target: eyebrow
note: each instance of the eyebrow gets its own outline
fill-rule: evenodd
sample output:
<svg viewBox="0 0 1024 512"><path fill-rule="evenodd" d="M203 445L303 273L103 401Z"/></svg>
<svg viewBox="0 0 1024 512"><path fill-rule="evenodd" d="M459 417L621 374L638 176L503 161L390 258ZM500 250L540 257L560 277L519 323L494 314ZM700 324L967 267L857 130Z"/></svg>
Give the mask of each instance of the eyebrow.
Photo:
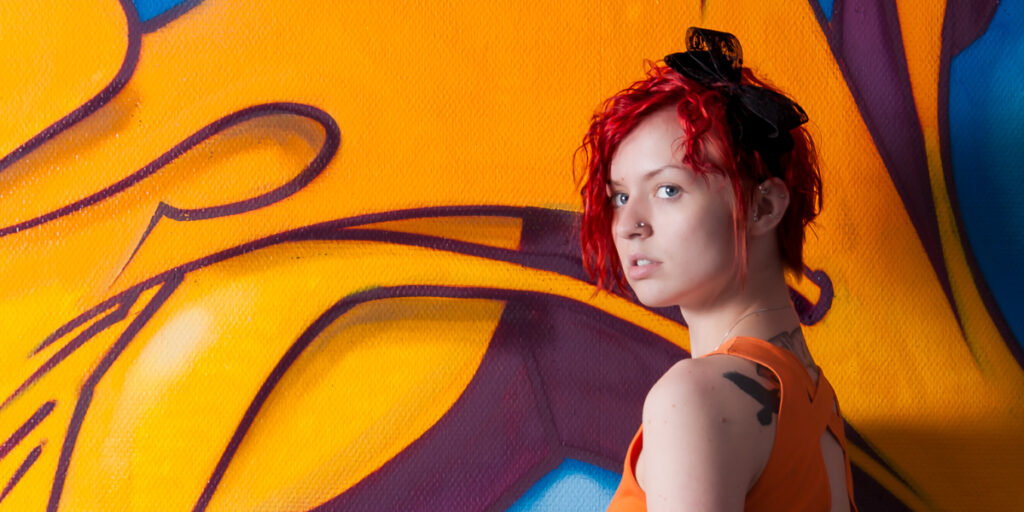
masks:
<svg viewBox="0 0 1024 512"><path fill-rule="evenodd" d="M645 173L642 178L645 181L666 170L671 169L677 169L685 172L687 170L675 164L669 164L652 170ZM622 182L618 180L609 180L609 183L618 185L622 185Z"/></svg>

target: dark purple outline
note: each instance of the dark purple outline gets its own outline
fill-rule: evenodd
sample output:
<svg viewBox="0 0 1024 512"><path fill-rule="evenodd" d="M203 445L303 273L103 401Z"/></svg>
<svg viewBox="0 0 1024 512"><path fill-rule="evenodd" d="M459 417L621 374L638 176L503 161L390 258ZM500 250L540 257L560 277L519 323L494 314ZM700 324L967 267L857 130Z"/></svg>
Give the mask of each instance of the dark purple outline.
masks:
<svg viewBox="0 0 1024 512"><path fill-rule="evenodd" d="M203 2L203 0L184 0L170 8L153 17L141 23L141 29L143 33L148 33L153 32L161 28L197 6Z"/></svg>
<svg viewBox="0 0 1024 512"><path fill-rule="evenodd" d="M914 488L900 473L896 471L888 461L884 459L871 443L864 438L848 423L844 421L844 433L847 442L856 446L868 455L872 459L910 489L914 490Z"/></svg>
<svg viewBox="0 0 1024 512"><path fill-rule="evenodd" d="M91 114L110 101L127 83L134 71L138 61L141 42L138 14L131 0L119 0L126 19L128 45L121 67L110 83L85 103L62 118L58 120L0 159L0 173L8 167L45 142Z"/></svg>
<svg viewBox="0 0 1024 512"><path fill-rule="evenodd" d="M998 8L998 1L990 0L983 6L988 10L983 10L973 2L948 0L942 31L942 43L939 62L938 111L938 122L940 142L940 155L944 171L945 184L956 225L972 279L985 307L1008 349L1020 366L1024 369L1024 349L1012 330L986 280L972 248L969 231L963 221L957 192L951 152L951 140L949 122L949 84L952 59L985 33Z"/></svg>
<svg viewBox="0 0 1024 512"><path fill-rule="evenodd" d="M803 275L818 286L820 291L818 301L813 304L795 289L789 288L790 297L799 315L800 323L807 326L813 325L819 322L825 315L830 310L834 296L833 284L829 276L822 270L813 270L805 265Z"/></svg>
<svg viewBox="0 0 1024 512"><path fill-rule="evenodd" d="M52 412L56 405L56 401L48 401L38 408L35 413L6 440L0 447L0 461L12 450L33 430Z"/></svg>
<svg viewBox="0 0 1024 512"><path fill-rule="evenodd" d="M57 340L65 336L77 328L90 320L111 309L115 304L119 308L99 322L105 322L109 319L113 318L112 323L124 318L133 303L137 300L140 290L132 290L134 292L126 295L120 294L121 300L111 303L108 301L94 307L68 322L59 328L46 338L33 350L32 355L34 356Z"/></svg>
<svg viewBox="0 0 1024 512"><path fill-rule="evenodd" d="M911 508L892 494L890 490L885 487L859 466L852 464L850 466L854 489L854 501L859 511L914 512Z"/></svg>
<svg viewBox="0 0 1024 512"><path fill-rule="evenodd" d="M0 405L1 411L28 388L84 344L96 335L124 319L137 299L141 290L133 289L116 297L120 300L113 302L107 301L93 308L67 323L45 339L34 351L33 356L50 344L74 329L102 313L109 310L116 303L118 308L81 332L46 361L34 372L9 396Z"/></svg>
<svg viewBox="0 0 1024 512"><path fill-rule="evenodd" d="M347 240L376 241L421 247L460 253L523 265L522 260L518 257L521 253L517 251L434 236L377 229L347 228L326 237L332 240ZM793 288L789 288L789 294L799 315L800 322L809 327L820 321L831 307L834 294L832 281L823 270L812 270L805 266L804 275L820 288L819 300L814 304ZM555 254L533 254L528 265L535 268L553 271L583 281L587 280L581 269L579 257L573 258ZM686 325L676 308L646 308L651 311L682 324Z"/></svg>
<svg viewBox="0 0 1024 512"><path fill-rule="evenodd" d="M163 216L180 221L205 219L242 213L271 204L295 193L319 175L334 156L340 144L340 131L334 119L327 113L313 106L294 103L268 103L245 108L214 121L190 136L145 166L118 182L100 191L43 215L0 229L1 238L54 220L107 199L140 182L189 150L222 131L239 123L262 116L281 114L291 114L308 118L320 124L325 129L325 139L321 148L310 164L290 181L275 189L258 196L229 204L197 209L178 209L161 201L139 245Z"/></svg>
<svg viewBox="0 0 1024 512"><path fill-rule="evenodd" d="M45 440L32 450L27 457L18 468L3 490L2 494L0 494L0 502L2 502L14 487L21 479L39 457L45 442Z"/></svg>
<svg viewBox="0 0 1024 512"><path fill-rule="evenodd" d="M816 18L823 33L826 37L826 41L831 41L831 26L830 17L833 16L836 11L835 5L839 0L833 0L833 5L832 12L828 15L825 14L819 0L807 0Z"/></svg>
<svg viewBox="0 0 1024 512"><path fill-rule="evenodd" d="M91 401L95 387L134 337L149 320L154 315L182 281L183 276L173 276L166 280L156 294L120 336L115 344L105 355L97 367L89 376L82 388L71 419L62 447L47 508L47 512L57 512L72 453Z"/></svg>

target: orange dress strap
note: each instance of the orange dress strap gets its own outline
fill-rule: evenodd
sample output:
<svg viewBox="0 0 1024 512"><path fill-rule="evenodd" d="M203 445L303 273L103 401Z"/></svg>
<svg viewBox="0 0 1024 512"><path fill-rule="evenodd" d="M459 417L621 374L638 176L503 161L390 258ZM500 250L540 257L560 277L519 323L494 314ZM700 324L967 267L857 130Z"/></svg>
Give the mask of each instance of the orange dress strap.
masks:
<svg viewBox="0 0 1024 512"><path fill-rule="evenodd" d="M618 487L608 507L606 512L646 512L646 495L637 482L635 475L635 468L642 446L642 424L630 444L625 458L623 474Z"/></svg>
<svg viewBox="0 0 1024 512"><path fill-rule="evenodd" d="M729 354L758 363L772 371L779 379L781 399L775 440L769 460L758 480L746 495L745 511L791 510L796 511L828 511L831 505L830 487L819 440L827 428L837 440L844 451L847 486L851 510L856 512L853 496L852 480L841 417L832 387L819 371L818 383L814 382L800 361L791 352L756 338L738 337L728 341L704 357L716 354ZM620 484L609 505L608 512L627 512L646 511L646 496L635 479L635 466L642 447L642 425L629 447Z"/></svg>

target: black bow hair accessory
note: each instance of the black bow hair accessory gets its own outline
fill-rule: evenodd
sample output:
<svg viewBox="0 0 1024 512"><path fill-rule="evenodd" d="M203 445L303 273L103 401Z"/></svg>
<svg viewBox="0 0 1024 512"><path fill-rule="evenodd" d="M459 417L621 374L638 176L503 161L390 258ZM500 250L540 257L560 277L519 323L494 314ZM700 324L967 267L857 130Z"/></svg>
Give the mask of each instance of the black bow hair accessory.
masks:
<svg viewBox="0 0 1024 512"><path fill-rule="evenodd" d="M783 95L760 86L740 83L742 74L742 49L738 40L733 34L696 27L689 27L686 34L687 51L666 56L663 61L672 69L706 87L721 92L727 100L726 116L735 141L749 150L758 151L769 164L772 174L779 175L778 156L793 149L793 139L789 131L808 121L806 113L799 105Z"/></svg>

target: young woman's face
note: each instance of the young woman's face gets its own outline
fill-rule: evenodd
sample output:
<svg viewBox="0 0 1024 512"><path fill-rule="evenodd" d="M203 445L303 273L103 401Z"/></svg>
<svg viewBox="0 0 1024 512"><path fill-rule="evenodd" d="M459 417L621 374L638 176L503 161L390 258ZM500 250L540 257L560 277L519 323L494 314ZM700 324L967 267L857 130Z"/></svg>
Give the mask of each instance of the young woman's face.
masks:
<svg viewBox="0 0 1024 512"><path fill-rule="evenodd" d="M616 249L628 282L642 303L652 307L680 306L686 309L710 305L735 283L732 190L726 177L716 174L700 177L682 163L684 133L674 107L669 107L648 116L623 140L611 162L609 194L614 211L612 233Z"/></svg>

